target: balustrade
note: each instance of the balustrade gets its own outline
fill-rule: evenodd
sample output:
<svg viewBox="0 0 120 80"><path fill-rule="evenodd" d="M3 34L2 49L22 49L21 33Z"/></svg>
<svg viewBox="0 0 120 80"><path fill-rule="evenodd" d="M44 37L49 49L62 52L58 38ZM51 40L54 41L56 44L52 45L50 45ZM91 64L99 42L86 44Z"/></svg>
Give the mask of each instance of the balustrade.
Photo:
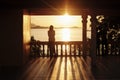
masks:
<svg viewBox="0 0 120 80"><path fill-rule="evenodd" d="M55 48L55 52L52 56L73 56L78 56L83 55L83 48L82 50L83 46L82 41L72 41L66 42L62 41L58 41L54 43ZM33 51L32 53L33 55L37 55L36 54L40 56L50 56L50 54L49 42L45 41L47 42L43 41L45 42L40 42L36 45L39 45L39 51L35 53ZM88 54L89 56L89 50L87 46L88 46L87 44L86 49L88 52L87 56Z"/></svg>

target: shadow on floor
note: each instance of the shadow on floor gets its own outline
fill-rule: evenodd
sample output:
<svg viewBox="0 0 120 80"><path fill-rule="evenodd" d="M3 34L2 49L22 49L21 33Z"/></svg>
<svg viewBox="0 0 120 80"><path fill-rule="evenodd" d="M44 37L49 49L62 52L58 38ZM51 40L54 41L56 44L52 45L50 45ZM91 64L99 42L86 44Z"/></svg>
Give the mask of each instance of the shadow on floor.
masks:
<svg viewBox="0 0 120 80"><path fill-rule="evenodd" d="M0 80L120 80L120 57L118 56L109 56L107 57L97 56L96 64L95 66L91 66L91 61L92 59L88 56L85 58L84 59L81 55L80 57L51 57L53 58L47 57L42 57L33 59L28 62L25 66L21 68L15 67L2 67L0 71Z"/></svg>

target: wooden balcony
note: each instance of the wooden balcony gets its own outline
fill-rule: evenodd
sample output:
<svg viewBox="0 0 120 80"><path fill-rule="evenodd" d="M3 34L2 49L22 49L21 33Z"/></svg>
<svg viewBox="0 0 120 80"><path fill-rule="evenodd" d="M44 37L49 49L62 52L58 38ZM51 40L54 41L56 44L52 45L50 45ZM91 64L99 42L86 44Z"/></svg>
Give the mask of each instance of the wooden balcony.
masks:
<svg viewBox="0 0 120 80"><path fill-rule="evenodd" d="M55 50L55 54L54 52L53 56L79 56L84 55L83 52L82 45L83 47L82 41L67 41L69 42L61 41L56 41L54 44ZM37 43L36 41L36 45L40 47L37 48L39 49L38 52L31 51L32 55L36 55L37 54L41 56L45 56L43 57L48 56L49 58L50 54L49 42L45 41L47 42L42 42L38 41ZM89 55L89 49L87 44L86 47L87 52L86 50L87 54L85 55Z"/></svg>

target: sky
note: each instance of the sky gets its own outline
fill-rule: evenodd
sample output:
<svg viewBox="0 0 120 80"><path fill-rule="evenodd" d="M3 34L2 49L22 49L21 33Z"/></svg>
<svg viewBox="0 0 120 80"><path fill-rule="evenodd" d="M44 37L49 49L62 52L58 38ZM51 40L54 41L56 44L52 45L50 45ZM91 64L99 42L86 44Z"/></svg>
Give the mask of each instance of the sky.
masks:
<svg viewBox="0 0 120 80"><path fill-rule="evenodd" d="M57 16L58 15L54 15L50 16L52 15L49 15L45 16L47 15L43 16L45 15L39 16L31 16L31 23L36 25L41 26L50 27L48 26L53 25L55 27L81 27L82 25L81 20L82 22L81 16L79 15L75 16L71 16L66 14L65 15L61 15Z"/></svg>
<svg viewBox="0 0 120 80"><path fill-rule="evenodd" d="M60 27L60 28L63 27L61 31L60 30L56 32L60 32L61 33L56 33L56 36L58 40L68 41L73 39L78 40L82 40L82 25L82 19L80 15L71 16L67 14L63 15L58 15L60 16L52 15L53 16L49 15L45 16L47 15L39 15L31 16L31 24L32 24L36 25L34 27L37 26L38 26L37 29L39 26L39 29L37 30L40 30L40 27L41 27L41 30L43 30L42 28L44 27L46 28L47 26L47 28L51 25L53 25L56 29ZM40 38L39 40L43 40L41 39L48 40L46 36L45 35L47 36L47 32L46 34L47 31L42 31L37 31L35 27L35 31L33 27L33 31L32 29L31 34L35 36L36 36L37 39ZM90 25L90 15L88 18L87 30L90 30L91 29L89 25ZM59 34L63 34L64 35L59 35ZM42 37L41 36L42 34L44 36ZM77 35L76 38L75 39L75 34L76 36ZM90 34L89 32L89 36L90 38ZM81 35L81 36L79 36L77 34ZM45 38L47 39L44 39L44 38L45 37ZM70 27L71 29L69 29ZM72 29L72 31L70 30Z"/></svg>

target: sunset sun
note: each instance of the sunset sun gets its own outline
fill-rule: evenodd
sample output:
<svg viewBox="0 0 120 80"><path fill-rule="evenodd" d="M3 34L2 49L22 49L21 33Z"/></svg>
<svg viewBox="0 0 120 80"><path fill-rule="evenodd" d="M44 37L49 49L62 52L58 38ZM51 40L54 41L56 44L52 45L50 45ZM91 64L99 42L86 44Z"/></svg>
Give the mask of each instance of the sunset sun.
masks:
<svg viewBox="0 0 120 80"><path fill-rule="evenodd" d="M62 26L66 26L69 27L73 24L74 20L74 18L68 14L66 12L65 14L59 17L59 21Z"/></svg>
<svg viewBox="0 0 120 80"><path fill-rule="evenodd" d="M70 15L66 14L65 13L62 17L64 25L65 24L70 24L72 21L72 17Z"/></svg>

